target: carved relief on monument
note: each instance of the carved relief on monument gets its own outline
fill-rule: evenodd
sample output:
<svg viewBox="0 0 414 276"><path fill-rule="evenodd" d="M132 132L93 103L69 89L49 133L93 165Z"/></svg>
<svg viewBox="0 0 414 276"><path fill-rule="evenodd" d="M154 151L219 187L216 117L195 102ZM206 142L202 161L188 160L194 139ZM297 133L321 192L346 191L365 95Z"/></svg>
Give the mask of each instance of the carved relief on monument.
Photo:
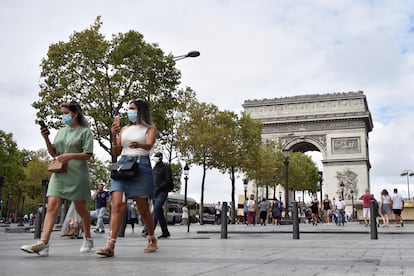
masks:
<svg viewBox="0 0 414 276"><path fill-rule="evenodd" d="M337 190L337 194L342 194L342 190L341 183L343 183L343 189L344 199L347 200L351 200L352 196L350 192L352 190L354 195L354 199L356 198L359 193L357 183L358 185L358 174L352 171L348 168L341 172L337 171L337 175L336 178L338 179Z"/></svg>
<svg viewBox="0 0 414 276"><path fill-rule="evenodd" d="M365 123L361 120L345 120L343 121L328 121L300 122L293 124L282 124L264 123L262 132L267 134L268 133L289 133L301 131L314 131L315 129L320 130L346 129L359 128L365 128Z"/></svg>
<svg viewBox="0 0 414 276"><path fill-rule="evenodd" d="M320 101L298 102L287 102L273 101L253 102L258 104L254 106L252 101L246 101L244 107L245 105L245 109L248 113L257 114L261 118L264 114L275 116L275 115L300 114L324 114L340 112L362 112L366 111L364 101L363 99L320 99Z"/></svg>
<svg viewBox="0 0 414 276"><path fill-rule="evenodd" d="M331 139L331 143L332 153L335 154L341 154L346 153L344 154L361 153L360 137L347 137L345 138L333 138Z"/></svg>

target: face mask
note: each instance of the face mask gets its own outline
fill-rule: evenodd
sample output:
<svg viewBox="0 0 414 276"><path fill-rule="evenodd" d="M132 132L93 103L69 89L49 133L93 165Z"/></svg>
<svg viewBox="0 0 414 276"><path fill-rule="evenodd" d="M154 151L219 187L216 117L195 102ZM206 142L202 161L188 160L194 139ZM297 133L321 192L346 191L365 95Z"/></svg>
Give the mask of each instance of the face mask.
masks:
<svg viewBox="0 0 414 276"><path fill-rule="evenodd" d="M74 120L70 114L64 114L63 116L62 114L62 119L65 124L68 125L72 125L74 121Z"/></svg>
<svg viewBox="0 0 414 276"><path fill-rule="evenodd" d="M162 159L159 157L153 157L153 161L156 163L160 162Z"/></svg>
<svg viewBox="0 0 414 276"><path fill-rule="evenodd" d="M138 112L135 110L128 110L127 114L128 116L129 121L134 122L136 122L138 117Z"/></svg>

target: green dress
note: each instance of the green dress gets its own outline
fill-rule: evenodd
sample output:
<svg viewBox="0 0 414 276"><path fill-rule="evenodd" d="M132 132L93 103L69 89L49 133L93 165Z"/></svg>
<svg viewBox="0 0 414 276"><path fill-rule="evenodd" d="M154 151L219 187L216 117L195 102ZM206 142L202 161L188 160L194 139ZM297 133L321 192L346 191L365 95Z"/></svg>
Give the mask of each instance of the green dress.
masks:
<svg viewBox="0 0 414 276"><path fill-rule="evenodd" d="M87 160L77 160L73 159L68 161L67 171L62 173L53 173L50 180L47 193L47 196L57 196L57 197L69 200L90 200L90 184L88 163ZM65 127L58 131L53 143L57 153L81 153L83 152L93 154L93 136L90 128L79 126L75 128Z"/></svg>

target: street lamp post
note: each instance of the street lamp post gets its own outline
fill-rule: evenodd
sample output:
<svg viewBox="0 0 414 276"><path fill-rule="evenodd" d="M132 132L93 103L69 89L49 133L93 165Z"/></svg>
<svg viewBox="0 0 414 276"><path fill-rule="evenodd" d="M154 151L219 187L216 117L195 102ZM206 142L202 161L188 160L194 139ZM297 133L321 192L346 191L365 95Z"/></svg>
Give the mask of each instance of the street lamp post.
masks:
<svg viewBox="0 0 414 276"><path fill-rule="evenodd" d="M26 194L23 190L22 195L22 205L21 209L19 222L18 226L24 226L23 222L24 212L24 202Z"/></svg>
<svg viewBox="0 0 414 276"><path fill-rule="evenodd" d="M320 188L320 201L322 205L323 199L323 193L322 189L323 183L323 173L322 171L318 171L319 180Z"/></svg>
<svg viewBox="0 0 414 276"><path fill-rule="evenodd" d="M285 218L289 218L289 206L288 185L288 173L289 155L289 150L283 150L283 152L285 159L284 163L285 165Z"/></svg>
<svg viewBox="0 0 414 276"><path fill-rule="evenodd" d="M175 61L181 60L189 57L193 58L196 57L200 56L200 52L198 51L192 51L188 52L188 53L184 55L174 56L173 59Z"/></svg>
<svg viewBox="0 0 414 276"><path fill-rule="evenodd" d="M185 188L185 194L184 199L185 205L187 209L188 214L187 227L187 232L189 232L191 219L191 213L188 205L187 198L187 190L188 180L189 170L189 166L186 164L184 168L184 172Z"/></svg>
<svg viewBox="0 0 414 276"><path fill-rule="evenodd" d="M356 218L354 208L354 191L351 189L350 191L352 203L352 218L354 222L355 220L355 216Z"/></svg>
<svg viewBox="0 0 414 276"><path fill-rule="evenodd" d="M414 176L414 172L411 170L405 170L399 175L404 176L408 177L407 178L407 182L408 194L408 201L412 200L411 199L410 196L410 192L409 177Z"/></svg>
<svg viewBox="0 0 414 276"><path fill-rule="evenodd" d="M247 192L248 184L248 180L245 178L243 181L244 193L244 197L246 201L247 199Z"/></svg>
<svg viewBox="0 0 414 276"><path fill-rule="evenodd" d="M7 218L6 219L6 223L10 223L11 222L10 217L10 207L12 196L10 192L8 195L7 206L7 210L6 214Z"/></svg>

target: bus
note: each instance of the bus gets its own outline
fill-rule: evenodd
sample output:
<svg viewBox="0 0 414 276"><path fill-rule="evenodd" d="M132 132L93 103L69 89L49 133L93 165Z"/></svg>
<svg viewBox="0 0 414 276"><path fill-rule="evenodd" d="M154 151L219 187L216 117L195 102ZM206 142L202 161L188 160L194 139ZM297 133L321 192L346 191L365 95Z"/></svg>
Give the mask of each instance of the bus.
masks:
<svg viewBox="0 0 414 276"><path fill-rule="evenodd" d="M168 224L172 224L181 223L182 219L182 208L184 204L184 195L174 193L170 193L168 196L167 201L168 210L166 219ZM189 212L189 216L191 223L197 222L196 216L198 213L198 205L194 199L189 197L187 197L187 205Z"/></svg>

